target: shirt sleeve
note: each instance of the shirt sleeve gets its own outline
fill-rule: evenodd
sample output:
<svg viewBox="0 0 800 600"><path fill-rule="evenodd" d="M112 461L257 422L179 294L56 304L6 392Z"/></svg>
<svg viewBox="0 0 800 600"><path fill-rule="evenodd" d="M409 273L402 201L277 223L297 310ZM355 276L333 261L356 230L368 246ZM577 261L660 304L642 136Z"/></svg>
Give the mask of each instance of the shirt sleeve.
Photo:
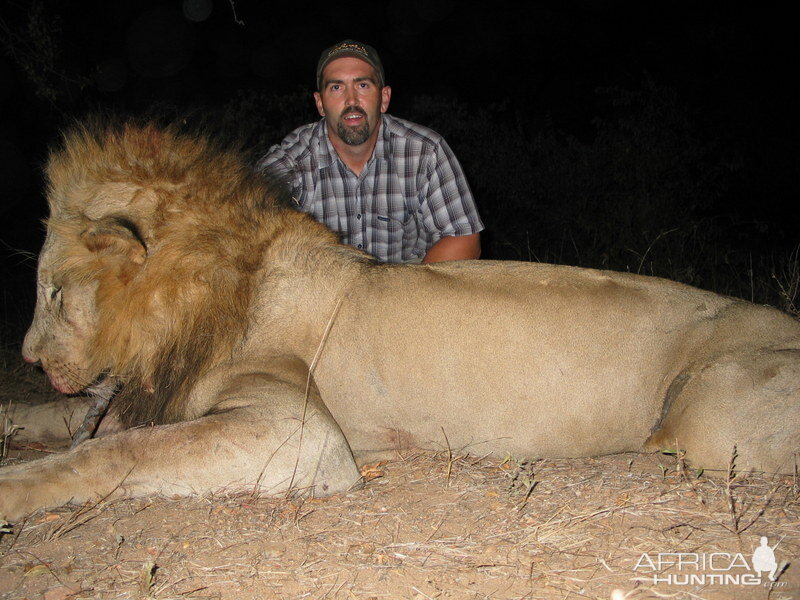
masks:
<svg viewBox="0 0 800 600"><path fill-rule="evenodd" d="M446 142L442 139L431 154L423 171L424 179L420 188L420 210L422 214L422 222L429 236L430 244L434 243L443 237L467 235L479 232L485 228L480 218L474 199L459 162Z"/></svg>
<svg viewBox="0 0 800 600"><path fill-rule="evenodd" d="M277 144L272 146L269 150L256 164L256 170L276 178L290 187L294 192L298 189L300 174L295 161L286 151L283 144Z"/></svg>

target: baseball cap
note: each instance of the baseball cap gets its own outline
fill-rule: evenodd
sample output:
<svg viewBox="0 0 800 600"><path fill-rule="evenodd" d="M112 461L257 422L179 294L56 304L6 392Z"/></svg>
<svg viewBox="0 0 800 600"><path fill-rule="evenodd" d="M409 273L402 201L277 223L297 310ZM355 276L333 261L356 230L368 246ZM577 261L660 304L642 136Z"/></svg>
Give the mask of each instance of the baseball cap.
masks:
<svg viewBox="0 0 800 600"><path fill-rule="evenodd" d="M385 82L385 77L383 67L379 57L375 49L369 45L353 40L348 39L334 45L323 51L320 57L317 68L317 88L319 91L322 87L322 73L326 65L337 58L346 57L354 57L363 60L372 66L377 72L379 79L379 85L383 86Z"/></svg>

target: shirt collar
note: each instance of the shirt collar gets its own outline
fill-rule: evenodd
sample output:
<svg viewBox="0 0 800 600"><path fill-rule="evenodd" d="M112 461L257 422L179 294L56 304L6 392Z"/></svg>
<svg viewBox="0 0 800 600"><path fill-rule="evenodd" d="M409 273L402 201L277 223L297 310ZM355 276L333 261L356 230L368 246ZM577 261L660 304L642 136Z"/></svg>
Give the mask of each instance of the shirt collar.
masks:
<svg viewBox="0 0 800 600"><path fill-rule="evenodd" d="M380 129L373 155L377 160L389 160L391 153L391 138L386 115L382 113L381 116L381 120Z"/></svg>
<svg viewBox="0 0 800 600"><path fill-rule="evenodd" d="M338 159L338 156L328 136L327 129L327 124L324 117L321 118L320 125L321 133L318 142L317 154L318 158L318 166L320 169L329 167L333 165L334 161Z"/></svg>

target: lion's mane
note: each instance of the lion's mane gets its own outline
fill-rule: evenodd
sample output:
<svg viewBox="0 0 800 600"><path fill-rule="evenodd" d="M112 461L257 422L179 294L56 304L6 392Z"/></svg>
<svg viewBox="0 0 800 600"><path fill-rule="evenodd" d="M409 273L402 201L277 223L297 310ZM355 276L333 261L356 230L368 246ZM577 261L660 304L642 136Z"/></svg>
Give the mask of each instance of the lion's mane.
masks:
<svg viewBox="0 0 800 600"><path fill-rule="evenodd" d="M98 369L108 370L125 385L113 403L114 410L126 425L170 422L184 418L187 395L198 375L211 365L230 357L245 328L263 255L289 221L310 218L285 208L289 199L281 186L257 173L236 148L214 146L208 135L189 134L176 125L168 126L95 118L65 132L61 147L52 153L46 168L51 216L46 225L69 242L61 258L67 276L98 282L96 300L99 321L90 359ZM315 235L329 242L335 238L325 230L314 228ZM127 200L109 215L108 205L118 203L120 197ZM125 236L106 234L110 230L126 232Z"/></svg>

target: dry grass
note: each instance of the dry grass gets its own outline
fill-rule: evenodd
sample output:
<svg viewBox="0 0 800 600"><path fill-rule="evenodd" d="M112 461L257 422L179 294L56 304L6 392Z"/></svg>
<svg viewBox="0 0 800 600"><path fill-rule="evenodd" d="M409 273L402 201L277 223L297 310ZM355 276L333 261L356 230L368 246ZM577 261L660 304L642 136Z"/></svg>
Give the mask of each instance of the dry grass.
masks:
<svg viewBox="0 0 800 600"><path fill-rule="evenodd" d="M0 406L0 466L5 464L8 454L11 440L16 432L19 430L18 426L12 423L9 417L11 402L9 401L5 404Z"/></svg>
<svg viewBox="0 0 800 600"><path fill-rule="evenodd" d="M239 495L186 499L147 498L37 514L1 542L0 598L31 598L46 591L77 592L73 598L360 598L604 598L725 598L768 598L784 600L798 596L800 579L792 563L800 548L800 499L796 477L771 478L742 474L712 479L690 475L675 457L628 455L583 460L495 461L448 455L419 454L371 469L373 478L363 490L323 500L292 501ZM775 589L725 585L698 587L653 584L653 573L633 569L642 554L740 552L749 560L761 534L768 536L780 563L788 562Z"/></svg>
<svg viewBox="0 0 800 600"><path fill-rule="evenodd" d="M780 307L796 317L800 317L800 246L797 246L791 254L786 259L779 262L773 269L772 278L777 288L779 298L781 303Z"/></svg>
<svg viewBox="0 0 800 600"><path fill-rule="evenodd" d="M460 456L451 449L443 432L445 452L419 453L363 468L368 484L361 490L321 500L266 498L248 494L193 498L108 499L91 505L40 512L0 535L0 599L223 599L313 598L318 599L605 599L748 599L785 600L800 598L800 568L795 563L800 551L800 476L768 477L737 472L734 453L728 472L700 476L684 463L680 450L671 456L630 454L592 459L560 460L524 460L514 456L502 461ZM669 585L655 579L683 573L674 565L664 565L657 573L635 568L642 554L653 557L665 552L694 554L739 553L749 562L762 534L774 545L781 575L775 587L730 585ZM0 398L45 399L53 394L40 374L25 366L0 375ZM20 451L12 449L11 460L19 460Z"/></svg>

